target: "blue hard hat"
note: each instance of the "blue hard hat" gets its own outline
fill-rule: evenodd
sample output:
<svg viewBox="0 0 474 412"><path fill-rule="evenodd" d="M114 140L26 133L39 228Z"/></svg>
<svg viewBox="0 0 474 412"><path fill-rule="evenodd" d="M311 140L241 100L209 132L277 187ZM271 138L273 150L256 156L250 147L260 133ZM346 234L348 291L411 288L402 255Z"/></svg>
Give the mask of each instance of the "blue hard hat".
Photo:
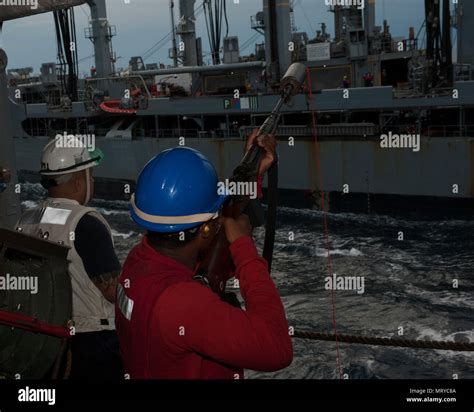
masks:
<svg viewBox="0 0 474 412"><path fill-rule="evenodd" d="M218 195L218 177L214 167L205 156L196 150L189 148L178 147L164 151L153 158L143 169L138 179L136 191L131 200L131 217L141 227L151 231L168 233L184 231L198 226L218 216L218 211L229 196Z"/></svg>

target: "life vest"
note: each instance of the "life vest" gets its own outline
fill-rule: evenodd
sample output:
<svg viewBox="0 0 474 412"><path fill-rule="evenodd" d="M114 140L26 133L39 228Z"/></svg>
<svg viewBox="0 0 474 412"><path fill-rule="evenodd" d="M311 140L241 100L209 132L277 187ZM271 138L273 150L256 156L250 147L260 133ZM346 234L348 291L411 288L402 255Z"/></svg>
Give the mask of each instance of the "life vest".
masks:
<svg viewBox="0 0 474 412"><path fill-rule="evenodd" d="M71 247L67 257L69 262L68 271L71 278L72 290L72 314L76 333L92 332L115 329L114 305L106 300L99 290L90 279L85 269L81 258L75 248L73 235L80 220L87 214L91 215L103 223L111 235L111 229L107 222L95 209L86 207L71 199L57 199L49 198L38 208L30 210L24 213L16 225L16 230L26 234L62 244Z"/></svg>

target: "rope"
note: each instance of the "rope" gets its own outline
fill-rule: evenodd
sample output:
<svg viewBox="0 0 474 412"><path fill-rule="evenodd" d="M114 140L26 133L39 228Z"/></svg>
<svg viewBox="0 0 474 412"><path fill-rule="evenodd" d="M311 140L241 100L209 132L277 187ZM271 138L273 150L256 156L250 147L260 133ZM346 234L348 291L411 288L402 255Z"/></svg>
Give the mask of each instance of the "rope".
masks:
<svg viewBox="0 0 474 412"><path fill-rule="evenodd" d="M275 239L275 231L277 219L278 193L278 163L276 162L270 169L268 172L268 180L267 203L268 207L267 212L265 236L263 252L262 256L267 260L269 273L271 273Z"/></svg>
<svg viewBox="0 0 474 412"><path fill-rule="evenodd" d="M413 340L401 339L385 338L369 337L353 335L337 334L337 339L335 334L315 332L310 331L296 330L294 333L293 337L299 339L322 341L334 341L353 344L371 345L378 346L399 347L421 349L448 350L461 352L469 352L474 351L474 343L466 343L439 341Z"/></svg>
<svg viewBox="0 0 474 412"><path fill-rule="evenodd" d="M311 121L313 140L313 148L316 161L316 171L319 177L319 189L322 195L321 200L321 209L323 213L324 235L327 254L327 270L330 277L334 273L333 266L332 256L330 252L331 248L331 243L329 230L328 205L325 199L324 184L321 163L321 149L317 131L317 118L314 95L312 89L313 86L310 68L307 68L307 79L308 107L311 113ZM336 349L336 361L340 379L343 379L342 365L339 348L339 343L337 330L336 311L336 299L334 289L332 289L330 293L332 312L332 323L334 334L334 338Z"/></svg>

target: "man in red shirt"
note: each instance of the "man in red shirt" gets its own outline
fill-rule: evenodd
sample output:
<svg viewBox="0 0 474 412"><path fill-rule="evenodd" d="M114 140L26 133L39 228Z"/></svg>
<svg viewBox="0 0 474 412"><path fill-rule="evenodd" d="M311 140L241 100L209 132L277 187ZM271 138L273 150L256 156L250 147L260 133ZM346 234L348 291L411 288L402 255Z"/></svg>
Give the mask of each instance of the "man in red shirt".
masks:
<svg viewBox="0 0 474 412"><path fill-rule="evenodd" d="M203 155L193 149L177 148L160 153L146 165L138 180L136 193L132 198L131 214L135 222L148 231L142 242L133 249L126 260L119 282L116 310L116 322L126 374L132 379L243 379L243 369L274 371L290 365L293 356L292 344L282 303L277 290L269 274L266 261L259 256L252 238L252 228L245 214L238 220L219 218L218 213L226 198L217 194L217 177L214 167ZM209 288L193 278L196 265L203 252L207 250L213 238L221 228L225 230L242 296L245 301L245 311L223 301ZM260 174L265 173L276 159L274 137L258 138L258 144L267 151L260 167Z"/></svg>

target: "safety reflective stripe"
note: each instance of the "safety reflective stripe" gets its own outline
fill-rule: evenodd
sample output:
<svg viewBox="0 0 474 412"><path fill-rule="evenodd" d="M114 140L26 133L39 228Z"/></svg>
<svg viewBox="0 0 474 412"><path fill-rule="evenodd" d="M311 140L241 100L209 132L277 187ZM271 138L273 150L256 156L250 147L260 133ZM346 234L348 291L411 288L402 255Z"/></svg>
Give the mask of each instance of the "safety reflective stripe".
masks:
<svg viewBox="0 0 474 412"><path fill-rule="evenodd" d="M134 211L139 218L145 221L150 223L171 225L176 224L192 224L197 223L206 222L219 216L218 212L214 213L207 213L184 216L158 216L150 215L142 211L136 206L135 201L135 197L133 194L131 198L131 203Z"/></svg>
<svg viewBox="0 0 474 412"><path fill-rule="evenodd" d="M121 311L121 312L126 319L130 321L131 319L132 313L133 311L134 301L127 296L123 287L121 284L118 284L117 289L117 303Z"/></svg>

